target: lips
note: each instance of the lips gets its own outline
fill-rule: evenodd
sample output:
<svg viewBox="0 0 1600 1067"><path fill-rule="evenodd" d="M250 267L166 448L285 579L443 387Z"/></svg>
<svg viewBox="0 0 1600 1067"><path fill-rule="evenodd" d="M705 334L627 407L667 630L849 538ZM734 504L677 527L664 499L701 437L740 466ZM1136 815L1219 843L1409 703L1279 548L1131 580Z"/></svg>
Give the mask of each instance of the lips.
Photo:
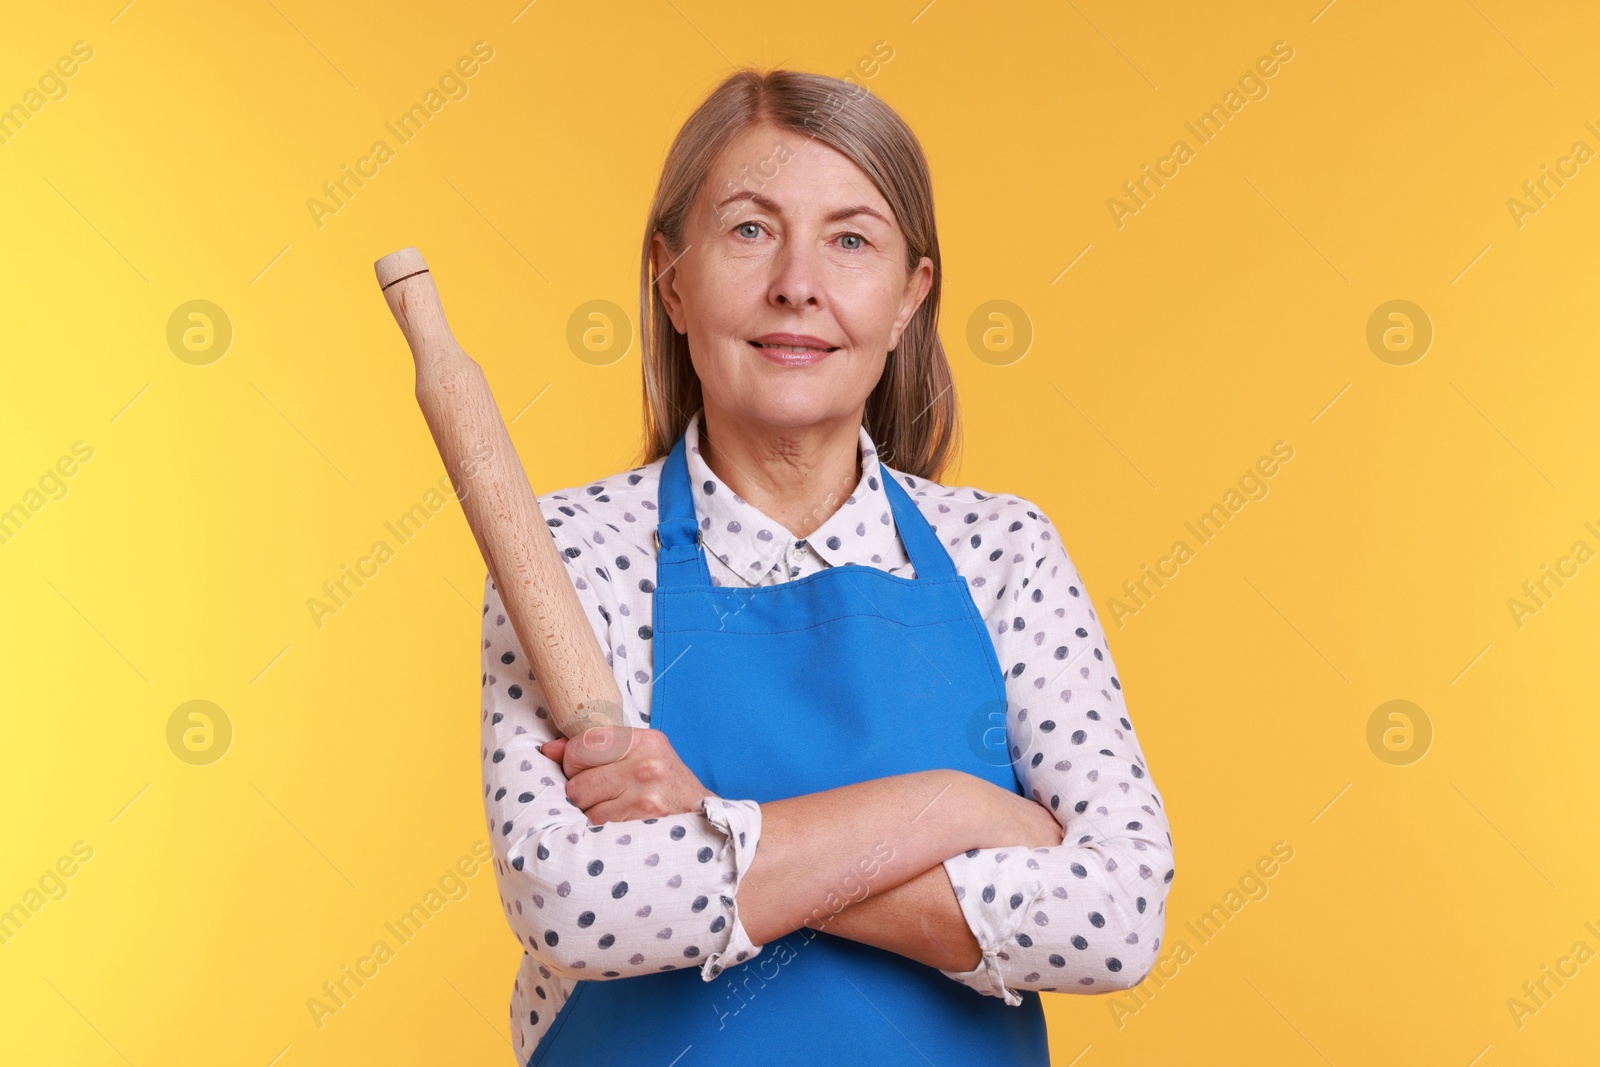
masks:
<svg viewBox="0 0 1600 1067"><path fill-rule="evenodd" d="M770 333L748 340L752 346L776 354L785 350L800 349L807 350L819 355L834 351L839 347L815 336L790 333ZM807 352L790 352L794 355L803 355Z"/></svg>
<svg viewBox="0 0 1600 1067"><path fill-rule="evenodd" d="M814 365L831 358L832 349L768 347L752 344L758 355L765 360L783 367L805 367Z"/></svg>

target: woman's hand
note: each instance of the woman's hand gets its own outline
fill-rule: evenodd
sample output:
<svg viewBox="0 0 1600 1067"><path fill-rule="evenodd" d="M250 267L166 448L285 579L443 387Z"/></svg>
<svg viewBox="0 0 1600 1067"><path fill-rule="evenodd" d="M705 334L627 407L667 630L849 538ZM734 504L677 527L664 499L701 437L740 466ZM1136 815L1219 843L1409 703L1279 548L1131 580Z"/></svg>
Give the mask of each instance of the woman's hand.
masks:
<svg viewBox="0 0 1600 1067"><path fill-rule="evenodd" d="M1031 848L1056 846L1062 844L1065 831L1052 812L1043 805L1029 798L991 784L990 796L993 803L991 819L996 840L989 847L1002 847L1008 845L1024 845Z"/></svg>
<svg viewBox="0 0 1600 1067"><path fill-rule="evenodd" d="M591 824L682 814L694 810L705 796L713 795L681 761L662 730L621 726L597 726L588 728L574 738L557 738L540 745L540 752L560 763L568 780L566 796L583 811Z"/></svg>

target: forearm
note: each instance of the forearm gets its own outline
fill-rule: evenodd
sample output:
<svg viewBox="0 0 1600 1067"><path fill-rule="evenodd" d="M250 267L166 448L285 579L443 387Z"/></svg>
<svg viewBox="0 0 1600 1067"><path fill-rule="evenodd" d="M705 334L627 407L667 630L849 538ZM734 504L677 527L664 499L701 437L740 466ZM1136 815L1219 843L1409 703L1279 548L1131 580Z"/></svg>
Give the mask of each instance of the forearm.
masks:
<svg viewBox="0 0 1600 1067"><path fill-rule="evenodd" d="M918 878L950 856L992 843L993 831L981 803L980 780L959 771L935 770L882 778L762 804L761 843L738 891L739 916L747 934L759 946L806 925L822 927L843 900L868 901Z"/></svg>
<svg viewBox="0 0 1600 1067"><path fill-rule="evenodd" d="M981 962L981 947L962 912L942 861L914 878L890 890L851 903L819 927L826 932L901 955L940 970L970 971Z"/></svg>
<svg viewBox="0 0 1600 1067"><path fill-rule="evenodd" d="M981 814L989 828L990 845L952 854L898 887L855 902L848 902L821 927L833 934L890 951L946 972L964 973L975 970L984 959L984 942L951 879L950 864L997 847L1004 850L998 854L1026 853L1035 847L1060 843L1060 827L1045 807L975 778L967 794L983 807Z"/></svg>

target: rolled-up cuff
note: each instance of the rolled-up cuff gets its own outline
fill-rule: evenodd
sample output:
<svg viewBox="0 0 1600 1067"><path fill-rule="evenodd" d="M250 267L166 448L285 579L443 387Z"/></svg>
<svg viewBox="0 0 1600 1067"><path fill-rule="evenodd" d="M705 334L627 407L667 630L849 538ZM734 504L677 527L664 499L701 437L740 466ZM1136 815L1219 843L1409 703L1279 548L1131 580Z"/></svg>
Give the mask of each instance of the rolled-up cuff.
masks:
<svg viewBox="0 0 1600 1067"><path fill-rule="evenodd" d="M723 948L710 953L702 963L701 972L703 981L712 981L725 969L748 961L759 955L762 946L753 945L739 915L737 900L738 889L755 855L761 831L761 810L758 802L751 800L729 800L709 795L702 800L702 809L708 821L726 836L716 856L718 860L726 861L728 850L733 850L732 862L733 880L726 894L732 913L728 939Z"/></svg>
<svg viewBox="0 0 1600 1067"><path fill-rule="evenodd" d="M983 994L1003 999L1008 1006L1020 1006L1023 1002L1021 995L1005 985L1001 965L1005 950L1045 892L1042 880L1034 880L1024 892L1024 899L1019 907L1011 907L1007 896L996 894L994 900L986 904L978 894L964 892L958 898L958 903L971 931L979 945L982 955L978 965L970 971L941 970L942 974ZM968 884L970 868L963 870L959 864L968 864L968 857L964 854L945 861L946 872L955 886Z"/></svg>

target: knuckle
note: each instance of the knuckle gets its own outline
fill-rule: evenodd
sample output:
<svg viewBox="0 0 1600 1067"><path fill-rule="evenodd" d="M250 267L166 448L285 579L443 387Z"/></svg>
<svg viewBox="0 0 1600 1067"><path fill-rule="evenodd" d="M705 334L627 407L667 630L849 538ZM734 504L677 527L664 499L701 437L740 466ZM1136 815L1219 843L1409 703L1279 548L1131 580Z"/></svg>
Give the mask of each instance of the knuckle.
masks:
<svg viewBox="0 0 1600 1067"><path fill-rule="evenodd" d="M608 754L624 739L621 728L610 725L596 725L586 729L581 736L583 747L595 754Z"/></svg>

